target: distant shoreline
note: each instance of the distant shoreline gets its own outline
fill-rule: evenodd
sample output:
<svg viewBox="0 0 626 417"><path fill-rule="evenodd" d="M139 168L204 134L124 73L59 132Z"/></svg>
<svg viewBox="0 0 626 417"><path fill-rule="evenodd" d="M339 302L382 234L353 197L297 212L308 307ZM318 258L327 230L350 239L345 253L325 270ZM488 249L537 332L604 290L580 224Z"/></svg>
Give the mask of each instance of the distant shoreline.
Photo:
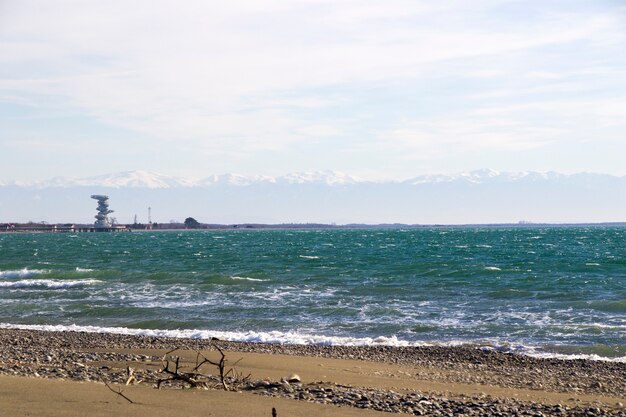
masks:
<svg viewBox="0 0 626 417"><path fill-rule="evenodd" d="M202 223L197 227L186 227L181 223L155 223L151 225L139 224L123 224L115 226L124 227L129 231L137 232L172 231L223 230L313 230L328 229L339 230L362 229L417 229L440 228L536 228L601 227L626 227L626 222L573 223L540 223L520 222L518 223L484 223L452 224L413 224L393 223L365 224L359 223L338 225L334 224L312 223L289 223L273 224L251 223L227 224L212 224ZM40 223L0 223L0 233L81 233L89 230L93 232L94 226L90 224L68 223L54 223L50 224L42 222Z"/></svg>

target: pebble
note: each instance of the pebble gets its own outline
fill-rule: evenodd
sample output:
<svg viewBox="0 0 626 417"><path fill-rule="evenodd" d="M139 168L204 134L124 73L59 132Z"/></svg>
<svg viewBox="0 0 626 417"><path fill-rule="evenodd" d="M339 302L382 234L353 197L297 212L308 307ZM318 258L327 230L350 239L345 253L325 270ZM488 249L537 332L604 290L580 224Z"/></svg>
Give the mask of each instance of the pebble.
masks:
<svg viewBox="0 0 626 417"><path fill-rule="evenodd" d="M441 382L477 383L507 387L578 393L597 394L622 398L626 390L626 363L599 361L542 359L482 350L470 347L404 347L370 346L355 347L339 346L279 345L255 343L218 342L224 351L241 351L364 360L418 366L437 370ZM101 363L160 363L161 358L156 356L107 352L102 349L168 349L207 350L213 348L209 340L172 339L72 332L45 332L5 329L0 329L0 373L47 378L58 378L82 381L103 381L124 384L128 377L125 370ZM239 389L262 395L396 413L436 416L480 416L484 415L503 416L613 416L626 417L623 403L588 405L579 401L576 406L543 404L512 399L495 399L485 394L452 398L422 393L362 388L324 382L303 384L299 375L293 374L279 381L257 380L239 384ZM151 368L145 369L137 368L135 374L136 380L152 384L166 376ZM219 386L218 377L207 376L207 386ZM164 387L183 388L180 383L168 383ZM80 352L96 348L99 352Z"/></svg>

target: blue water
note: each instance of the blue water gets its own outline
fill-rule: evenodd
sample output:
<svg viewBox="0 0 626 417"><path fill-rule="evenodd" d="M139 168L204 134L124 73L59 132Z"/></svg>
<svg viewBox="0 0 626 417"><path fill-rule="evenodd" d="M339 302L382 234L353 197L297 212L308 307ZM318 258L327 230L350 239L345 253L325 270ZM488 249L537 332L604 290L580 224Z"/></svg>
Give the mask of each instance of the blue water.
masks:
<svg viewBox="0 0 626 417"><path fill-rule="evenodd" d="M0 324L49 329L74 329L194 337L207 337L287 343L375 344L407 345L469 343L539 355L581 355L626 360L626 229L615 227L558 227L550 228L452 228L337 230L258 230L53 234L0 234Z"/></svg>

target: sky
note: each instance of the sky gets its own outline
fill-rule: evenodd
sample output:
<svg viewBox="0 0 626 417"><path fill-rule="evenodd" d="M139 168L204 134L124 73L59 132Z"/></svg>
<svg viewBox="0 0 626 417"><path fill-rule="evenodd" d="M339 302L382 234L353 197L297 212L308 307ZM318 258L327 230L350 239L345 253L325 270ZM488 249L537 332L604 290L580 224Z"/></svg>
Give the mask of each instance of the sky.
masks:
<svg viewBox="0 0 626 417"><path fill-rule="evenodd" d="M140 169L168 175L201 178L214 174L280 175L292 172L334 170L369 179L404 179L428 173L450 173L486 168L510 172L526 171L595 172L626 176L626 4L621 0L450 0L446 1L394 0L274 0L184 1L0 0L0 180L36 180L58 176L81 177Z"/></svg>

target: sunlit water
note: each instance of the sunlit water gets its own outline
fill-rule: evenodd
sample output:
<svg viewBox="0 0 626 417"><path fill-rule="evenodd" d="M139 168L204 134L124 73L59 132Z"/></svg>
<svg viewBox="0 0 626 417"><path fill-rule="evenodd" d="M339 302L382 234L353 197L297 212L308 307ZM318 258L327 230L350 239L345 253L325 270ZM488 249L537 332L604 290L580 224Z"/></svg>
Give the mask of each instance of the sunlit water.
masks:
<svg viewBox="0 0 626 417"><path fill-rule="evenodd" d="M440 228L418 229L218 231L52 234L0 234L0 321L5 325L169 335L187 337L210 337L283 343L367 344L401 345L430 343L443 344L470 343L537 355L581 355L626 360L626 229L593 227L563 228Z"/></svg>

